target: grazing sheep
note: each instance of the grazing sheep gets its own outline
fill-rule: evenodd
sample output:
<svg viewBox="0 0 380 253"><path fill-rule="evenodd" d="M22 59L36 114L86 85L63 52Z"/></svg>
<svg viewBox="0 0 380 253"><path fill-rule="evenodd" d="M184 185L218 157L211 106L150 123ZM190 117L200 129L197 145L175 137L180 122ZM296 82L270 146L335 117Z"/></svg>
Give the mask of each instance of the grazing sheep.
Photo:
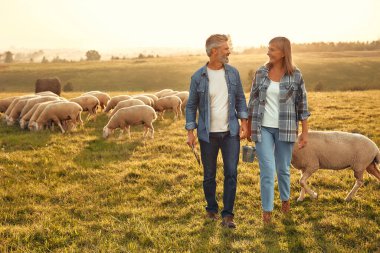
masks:
<svg viewBox="0 0 380 253"><path fill-rule="evenodd" d="M63 121L71 121L75 126L78 122L82 125L83 123L81 117L82 107L78 104L74 102L62 102L60 103L56 103L47 105L40 115L37 120L33 123L36 130L38 131L43 129L43 126L47 125L51 121L58 125L63 133L66 133L61 123Z"/></svg>
<svg viewBox="0 0 380 253"><path fill-rule="evenodd" d="M20 100L30 98L37 97L39 96L33 95L25 95L21 96L18 96L13 100L4 113L5 118L6 120L13 109L14 107L18 102Z"/></svg>
<svg viewBox="0 0 380 253"><path fill-rule="evenodd" d="M35 95L44 96L53 96L60 97L60 96L50 91L45 91L41 92L35 93Z"/></svg>
<svg viewBox="0 0 380 253"><path fill-rule="evenodd" d="M179 92L173 95L180 97L179 98L181 99L182 103L181 108L184 113L185 109L188 99L189 95L189 92L187 91L181 91L183 92Z"/></svg>
<svg viewBox="0 0 380 253"><path fill-rule="evenodd" d="M346 201L351 200L355 195L358 189L363 183L363 174L365 170L380 180L380 172L376 166L380 161L380 153L378 148L375 143L368 138L360 134L335 131L329 131L325 132L319 131L310 131L308 135L308 142L305 148L299 149L297 143L295 143L292 156L292 165L303 172L300 180L301 190L298 202L304 200L305 190L313 198L317 198L317 194L307 186L307 179L316 171L320 168L326 169L339 170L351 167L353 169L356 180L355 185L347 196Z"/></svg>
<svg viewBox="0 0 380 253"><path fill-rule="evenodd" d="M119 109L111 118L107 124L103 129L103 137L106 138L116 129L118 128L122 129L123 134L127 129L128 133L128 137L130 138L130 126L133 125L143 124L145 129L143 136L146 137L150 128L151 134L150 136L153 140L154 136L154 129L152 123L156 120L157 116L156 113L152 107L145 105L137 105L133 106Z"/></svg>
<svg viewBox="0 0 380 253"><path fill-rule="evenodd" d="M34 99L35 97L31 98L22 99L18 100L16 104L13 107L11 111L7 117L6 116L7 125L10 126L14 124L19 117L23 109L27 103L30 99ZM38 95L37 97L39 97Z"/></svg>
<svg viewBox="0 0 380 253"><path fill-rule="evenodd" d="M27 123L27 125L29 130L33 131L34 129L35 122L38 118L42 112L49 104L65 102L64 100L59 100L55 101L49 101L38 104L35 105L28 113L24 115L22 119L20 119L20 126L23 130L26 126Z"/></svg>
<svg viewBox="0 0 380 253"><path fill-rule="evenodd" d="M153 105L154 107L154 103L158 100L158 97L155 95L153 94L141 94L148 97L152 99L153 101Z"/></svg>
<svg viewBox="0 0 380 253"><path fill-rule="evenodd" d="M132 97L132 99L121 101L119 102L110 114L109 117L110 119L119 109L124 108L130 107L136 105L144 105L146 104L142 101L138 99L133 99Z"/></svg>
<svg viewBox="0 0 380 253"><path fill-rule="evenodd" d="M132 97L128 95L117 95L119 96L115 96L110 99L110 101L108 101L107 105L104 111L105 113L106 111L106 113L115 108L115 107L119 102L130 99Z"/></svg>
<svg viewBox="0 0 380 253"><path fill-rule="evenodd" d="M160 113L161 119L165 119L163 117L164 112L168 109L172 109L174 113L174 118L175 120L182 115L181 108L181 106L182 102L180 98L176 96L167 96L158 99L155 104L154 109Z"/></svg>
<svg viewBox="0 0 380 253"><path fill-rule="evenodd" d="M143 101L145 104L151 106L152 108L154 103L153 99L147 96L143 95L136 95L131 97L134 99L137 99Z"/></svg>
<svg viewBox="0 0 380 253"><path fill-rule="evenodd" d="M162 97L165 93L172 92L174 91L171 89L164 89L160 91L155 93L155 94L158 98Z"/></svg>
<svg viewBox="0 0 380 253"><path fill-rule="evenodd" d="M61 93L61 84L60 80L56 77L52 78L38 79L37 80L35 84L35 93L37 93L45 91L50 91L58 95L62 94Z"/></svg>
<svg viewBox="0 0 380 253"><path fill-rule="evenodd" d="M82 107L83 111L88 111L89 113L86 119L87 121L91 115L94 116L96 115L97 108L100 104L100 102L98 98L93 95L87 94L88 95L83 95L75 98L69 99L70 102L74 102L79 104Z"/></svg>
<svg viewBox="0 0 380 253"><path fill-rule="evenodd" d="M14 97L11 97L0 99L0 113L4 113L12 102L16 97L17 96L12 96Z"/></svg>
<svg viewBox="0 0 380 253"><path fill-rule="evenodd" d="M82 97L83 95L87 95L89 94L94 96L97 97L100 103L100 107L102 112L111 98L107 93L98 91L89 91L91 92L87 92L83 94L82 93Z"/></svg>
<svg viewBox="0 0 380 253"><path fill-rule="evenodd" d="M37 97L29 99L23 108L21 112L19 117L21 118L36 104L43 103L41 102L53 101L60 100L60 97L56 96L40 96L42 97Z"/></svg>

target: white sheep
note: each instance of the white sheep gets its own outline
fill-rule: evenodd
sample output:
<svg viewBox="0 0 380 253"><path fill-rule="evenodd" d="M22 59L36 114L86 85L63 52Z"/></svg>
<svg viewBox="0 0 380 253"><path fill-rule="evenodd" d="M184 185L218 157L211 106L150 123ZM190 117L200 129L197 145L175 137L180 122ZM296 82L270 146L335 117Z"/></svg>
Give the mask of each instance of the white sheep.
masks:
<svg viewBox="0 0 380 253"><path fill-rule="evenodd" d="M171 89L164 89L160 91L155 93L155 94L158 98L162 97L165 93L172 92L174 91Z"/></svg>
<svg viewBox="0 0 380 253"><path fill-rule="evenodd" d="M117 95L119 96L115 96L110 99L110 101L108 101L107 105L104 111L105 112L107 113L108 112L115 108L115 107L119 102L130 99L132 97L128 95Z"/></svg>
<svg viewBox="0 0 380 253"><path fill-rule="evenodd" d="M165 119L163 117L165 111L169 109L173 110L174 114L174 118L175 120L182 115L181 108L182 102L180 98L176 96L164 96L166 97L159 98L156 102L154 108L157 112L159 112L161 119Z"/></svg>
<svg viewBox="0 0 380 253"><path fill-rule="evenodd" d="M38 95L21 95L23 96L19 96L15 97L4 113L5 118L6 120L13 109L14 107L18 102L20 100L29 98L38 97Z"/></svg>
<svg viewBox="0 0 380 253"><path fill-rule="evenodd" d="M0 113L4 113L10 105L12 102L16 97L17 96L12 96L14 97L9 97L1 99L0 100Z"/></svg>
<svg viewBox="0 0 380 253"><path fill-rule="evenodd" d="M142 101L138 99L132 99L134 98L122 101L119 102L110 114L109 117L110 119L119 109L124 108L130 107L136 105L144 105L146 104Z"/></svg>
<svg viewBox="0 0 380 253"><path fill-rule="evenodd" d="M58 96L39 96L41 97L37 97L29 99L23 108L19 116L21 118L36 104L43 103L41 102L53 101L60 100L60 97Z"/></svg>
<svg viewBox="0 0 380 253"><path fill-rule="evenodd" d="M122 134L127 130L129 139L130 137L130 126L133 125L143 124L145 129L143 136L146 137L150 128L151 132L150 136L153 140L154 136L154 128L152 124L156 119L157 117L156 113L152 107L145 105L136 105L129 107L120 109L112 116L107 124L103 129L103 137L106 138L116 129L118 128L122 129Z"/></svg>
<svg viewBox="0 0 380 253"><path fill-rule="evenodd" d="M49 91L42 91L44 92L39 92L35 93L36 95L43 96L53 96L60 97L60 96L53 92Z"/></svg>
<svg viewBox="0 0 380 253"><path fill-rule="evenodd" d="M26 114L20 119L20 126L23 130L27 125L28 127L28 129L32 131L36 129L34 129L35 122L38 118L44 109L50 104L64 102L64 100L59 100L55 101L49 101L38 104L37 104Z"/></svg>
<svg viewBox="0 0 380 253"><path fill-rule="evenodd" d="M50 120L51 121L58 125L63 133L66 133L61 123L63 121L71 121L75 125L79 123L83 125L81 118L82 107L78 104L74 102L62 102L60 103L55 103L47 105L38 118L34 123L34 126L37 131L42 130L44 126L48 124Z"/></svg>
<svg viewBox="0 0 380 253"><path fill-rule="evenodd" d="M41 96L37 96L35 97L27 98L18 100L17 103L15 103L11 111L7 117L6 116L7 125L10 125L8 126L14 125L14 124L19 117L23 109L29 100L32 99L40 97Z"/></svg>
<svg viewBox="0 0 380 253"><path fill-rule="evenodd" d="M100 106L102 112L105 108L107 104L111 98L107 93L98 91L91 91L83 94L81 95L85 95L89 94L94 96L97 97L100 103Z"/></svg>
<svg viewBox="0 0 380 253"><path fill-rule="evenodd" d="M375 143L368 138L360 134L335 131L309 131L307 145L301 149L298 148L298 143L295 143L292 156L292 165L303 172L300 180L301 190L298 201L302 201L305 196L305 190L313 198L317 198L317 194L307 186L307 179L316 171L320 168L326 169L339 170L351 167L354 171L354 175L356 179L355 185L346 197L346 201L351 200L355 195L358 189L363 183L363 174L365 170L380 180L380 172L377 168L376 164L380 163L380 153L378 148Z"/></svg>
<svg viewBox="0 0 380 253"><path fill-rule="evenodd" d="M131 97L134 99L138 99L144 102L145 104L151 106L152 108L154 104L154 100L151 98L147 96L143 95L136 95Z"/></svg>
<svg viewBox="0 0 380 253"><path fill-rule="evenodd" d="M69 99L70 102L74 102L79 104L82 107L83 111L88 111L89 113L87 116L86 120L88 120L90 116L94 116L95 117L97 109L100 104L100 102L98 98L93 95L88 94L86 95L81 95L81 96Z"/></svg>
<svg viewBox="0 0 380 253"><path fill-rule="evenodd" d="M188 99L189 95L189 92L187 91L181 91L183 92L179 92L175 94L174 95L180 98L182 102L181 108L184 113L185 109Z"/></svg>

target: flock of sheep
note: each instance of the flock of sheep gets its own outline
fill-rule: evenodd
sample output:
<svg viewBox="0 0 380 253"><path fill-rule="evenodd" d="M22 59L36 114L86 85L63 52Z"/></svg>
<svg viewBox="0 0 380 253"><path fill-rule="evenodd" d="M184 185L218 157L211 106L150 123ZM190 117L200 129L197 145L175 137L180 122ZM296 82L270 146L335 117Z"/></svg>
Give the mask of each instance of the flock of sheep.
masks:
<svg viewBox="0 0 380 253"><path fill-rule="evenodd" d="M17 121L21 128L36 131L57 125L63 133L83 124L81 117L83 110L88 112L87 120L91 117L95 118L98 108L109 116L109 120L103 129L103 137L107 138L115 129L121 129L123 134L126 130L130 139L130 126L142 124L145 129L143 137L146 138L150 131L150 137L154 138L154 128L152 123L157 119L157 112L163 120L163 115L166 110L173 110L175 119L181 116L187 103L189 94L186 90L181 92L165 89L154 94L122 95L111 97L106 93L98 91L92 91L84 93L78 97L66 99L50 91L44 91L33 94L0 99L0 110L8 125L14 125ZM377 167L380 162L380 153L376 144L365 136L357 134L333 131L329 132L310 131L308 145L302 149L298 149L296 142L292 157L292 165L303 172L300 180L301 190L298 201L303 201L306 192L314 199L317 195L307 184L307 179L320 168L333 169L344 169L350 167L354 170L354 175L356 179L355 185L345 199L350 201L355 195L358 189L363 183L363 174L365 170L380 181L380 172Z"/></svg>
<svg viewBox="0 0 380 253"><path fill-rule="evenodd" d="M88 111L87 121L90 117L94 118L98 110L108 113L110 119L107 124L103 129L103 137L107 138L115 129L120 128L123 133L127 131L130 138L130 126L141 124L145 127L144 137L147 137L149 132L152 139L154 136L154 128L152 124L157 118L157 113L163 119L164 112L167 110L173 110L174 114L174 119L180 118L187 102L189 93L186 90L181 92L170 89L164 89L154 94L122 95L111 97L106 92L96 91L86 92L77 97L69 99L64 98L50 91L45 91L27 95L17 96L0 99L0 111L8 125L13 125L18 122L22 129L28 129L32 131L38 131L48 127L53 128L56 124L63 133L75 128L78 125L84 125L80 115L84 111Z"/></svg>

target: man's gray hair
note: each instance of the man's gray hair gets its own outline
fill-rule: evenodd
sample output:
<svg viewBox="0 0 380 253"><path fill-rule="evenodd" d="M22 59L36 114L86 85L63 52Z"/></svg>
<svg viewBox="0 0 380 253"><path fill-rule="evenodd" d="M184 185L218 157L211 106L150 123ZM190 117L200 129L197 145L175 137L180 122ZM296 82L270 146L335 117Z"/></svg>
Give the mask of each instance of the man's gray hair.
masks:
<svg viewBox="0 0 380 253"><path fill-rule="evenodd" d="M226 42L228 42L229 39L228 36L227 36L223 34L213 34L215 35L211 35L206 41L206 50L207 54L210 58L211 54L211 52L212 48L216 48L220 46L222 44Z"/></svg>

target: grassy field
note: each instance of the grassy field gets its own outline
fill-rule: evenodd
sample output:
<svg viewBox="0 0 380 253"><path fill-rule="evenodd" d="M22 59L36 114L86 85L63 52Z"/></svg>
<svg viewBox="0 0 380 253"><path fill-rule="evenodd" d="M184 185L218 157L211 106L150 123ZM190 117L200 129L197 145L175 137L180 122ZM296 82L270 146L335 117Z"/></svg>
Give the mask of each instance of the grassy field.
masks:
<svg viewBox="0 0 380 253"><path fill-rule="evenodd" d="M132 127L132 139L113 137L107 140L101 139L102 129L107 121L106 115L99 115L96 120L86 123L84 128L63 135L57 130L34 133L7 126L2 121L0 128L0 252L378 252L380 248L380 183L365 172L364 183L353 202L345 202L344 198L354 184L353 170L332 171L320 170L310 178L309 184L320 195L316 201L308 197L301 203L296 202L300 188L298 183L299 171L291 169L291 192L292 211L290 216L283 216L280 211L280 202L277 189L275 199L274 226L262 227L259 188L259 173L257 161L252 164L239 163L238 188L235 209L237 230L223 229L218 222L209 222L204 219L204 200L202 188L202 169L196 163L191 151L185 144L186 138L183 119L175 122L169 113L164 121L155 122L155 139L143 143L141 127ZM318 130L341 130L365 134L380 146L380 91L371 90L356 92L308 92L311 111L310 128ZM221 157L218 161L217 187L218 199L221 204L223 171ZM77 93L63 93L65 97L74 97ZM2 98L14 93L1 93Z"/></svg>
<svg viewBox="0 0 380 253"><path fill-rule="evenodd" d="M34 84L37 78L58 76L61 80L63 85L71 81L75 91L101 90L106 91L140 91L159 90L165 88L170 88L178 90L188 90L191 75L200 67L206 63L208 57L204 56L185 56L139 59L130 59L121 61L84 62L62 63L53 63L43 64L39 63L9 64L0 64L0 92L19 92L34 91ZM360 52L297 53L294 54L294 61L302 71L308 90L331 91L380 89L380 51ZM248 73L262 65L267 59L266 54L242 54L238 55L232 54L230 58L230 63L239 69L244 87L249 92L251 82Z"/></svg>

